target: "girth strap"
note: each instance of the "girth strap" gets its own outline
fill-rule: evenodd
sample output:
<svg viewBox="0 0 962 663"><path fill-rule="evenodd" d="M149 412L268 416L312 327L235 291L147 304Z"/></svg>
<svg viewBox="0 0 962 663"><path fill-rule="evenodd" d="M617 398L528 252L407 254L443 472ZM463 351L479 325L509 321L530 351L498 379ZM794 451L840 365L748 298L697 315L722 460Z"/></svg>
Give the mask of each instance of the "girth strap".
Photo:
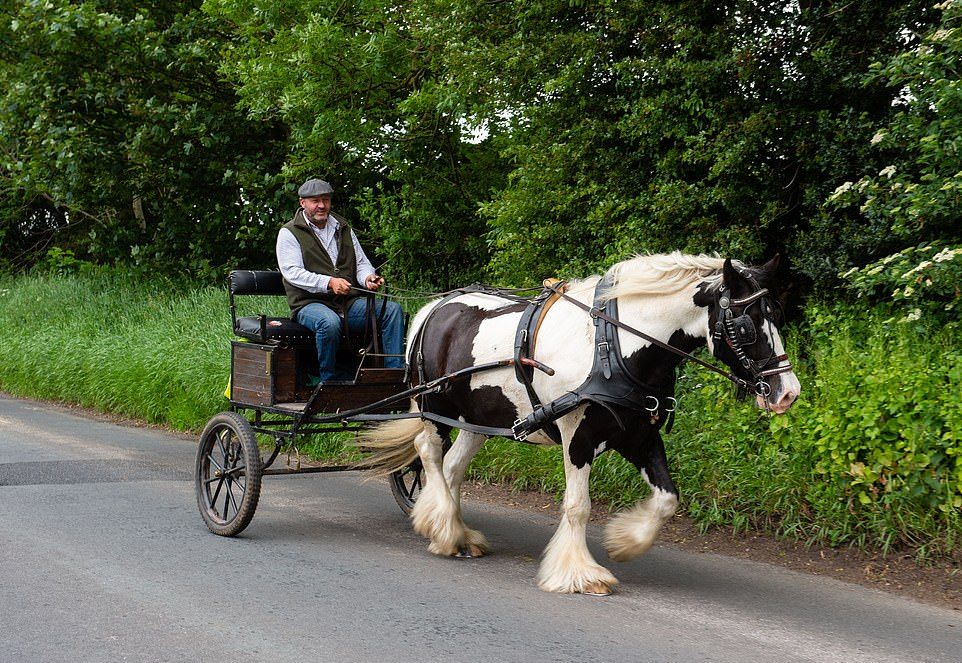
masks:
<svg viewBox="0 0 962 663"><path fill-rule="evenodd" d="M550 306L561 297L554 288L564 291L566 285L555 279L549 279L544 282L544 289L533 302L528 305L519 320L514 347L514 357L516 378L525 388L534 413L542 408L542 402L533 385L534 346L541 323ZM557 444L561 443L560 432L551 419L545 421L541 427L548 436Z"/></svg>

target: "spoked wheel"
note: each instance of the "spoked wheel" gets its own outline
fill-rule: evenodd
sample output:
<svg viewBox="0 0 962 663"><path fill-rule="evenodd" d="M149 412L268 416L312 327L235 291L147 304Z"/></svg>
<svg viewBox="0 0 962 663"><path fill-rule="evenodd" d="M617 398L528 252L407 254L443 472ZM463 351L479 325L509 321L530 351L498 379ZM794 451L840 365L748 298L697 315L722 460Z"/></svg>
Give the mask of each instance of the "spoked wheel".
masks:
<svg viewBox="0 0 962 663"><path fill-rule="evenodd" d="M221 536L235 536L245 529L252 519L259 497L262 475L262 460L254 432L249 422L236 412L223 412L214 416L208 423L201 435L196 461L195 487L199 511L210 531Z"/></svg>
<svg viewBox="0 0 962 663"><path fill-rule="evenodd" d="M389 478L392 493L398 505L405 514L410 514L415 502L423 487L424 473L422 461L417 457L410 465L391 474ZM446 454L453 444L445 439L441 453Z"/></svg>
<svg viewBox="0 0 962 663"><path fill-rule="evenodd" d="M423 486L423 466L419 457L410 465L391 474L389 478L392 493L398 505L406 515L410 513Z"/></svg>

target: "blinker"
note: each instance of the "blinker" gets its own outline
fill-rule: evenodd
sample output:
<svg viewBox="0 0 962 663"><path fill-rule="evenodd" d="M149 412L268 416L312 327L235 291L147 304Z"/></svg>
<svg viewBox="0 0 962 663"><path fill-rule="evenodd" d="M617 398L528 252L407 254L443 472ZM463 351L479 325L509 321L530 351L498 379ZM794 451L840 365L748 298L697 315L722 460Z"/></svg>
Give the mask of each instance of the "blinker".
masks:
<svg viewBox="0 0 962 663"><path fill-rule="evenodd" d="M756 328L750 316L743 314L733 319L732 322L735 334L735 340L742 345L751 345L755 343L757 336Z"/></svg>

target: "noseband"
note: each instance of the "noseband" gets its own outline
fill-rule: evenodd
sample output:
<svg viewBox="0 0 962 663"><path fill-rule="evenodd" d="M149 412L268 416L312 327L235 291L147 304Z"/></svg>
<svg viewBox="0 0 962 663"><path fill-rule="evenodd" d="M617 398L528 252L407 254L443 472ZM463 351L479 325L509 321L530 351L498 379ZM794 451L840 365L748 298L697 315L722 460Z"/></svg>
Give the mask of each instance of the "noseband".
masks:
<svg viewBox="0 0 962 663"><path fill-rule="evenodd" d="M759 302L762 309L762 318L766 319L765 312L773 310L772 303L769 298L769 289L760 287L752 278L748 277L751 283L758 289L753 293L741 299L732 299L729 287L721 290L716 301L719 312L713 335L714 342L722 340L731 348L741 365L753 376L755 394L767 399L771 392L771 387L766 380L767 377L792 371L787 354L775 355L774 348L769 357L761 361L754 360L748 356L745 350L757 342L758 334L753 320L747 312L751 305ZM736 316L731 307L740 307L742 312Z"/></svg>

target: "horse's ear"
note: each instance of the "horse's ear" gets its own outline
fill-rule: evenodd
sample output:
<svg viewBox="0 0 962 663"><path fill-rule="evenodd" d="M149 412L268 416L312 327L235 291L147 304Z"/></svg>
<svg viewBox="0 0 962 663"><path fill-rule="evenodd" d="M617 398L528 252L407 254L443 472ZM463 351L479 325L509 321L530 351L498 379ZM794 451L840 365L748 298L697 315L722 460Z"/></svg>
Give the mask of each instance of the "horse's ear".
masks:
<svg viewBox="0 0 962 663"><path fill-rule="evenodd" d="M740 276L733 266L732 263L731 258L726 258L723 267L723 282L730 288L738 282Z"/></svg>
<svg viewBox="0 0 962 663"><path fill-rule="evenodd" d="M777 270L780 262L780 254L776 253L771 260L770 260L759 269L768 276L773 276Z"/></svg>
<svg viewBox="0 0 962 663"><path fill-rule="evenodd" d="M759 268L758 267L757 280L761 285L766 286L772 282L777 272L780 261L780 254L776 253L773 258Z"/></svg>

